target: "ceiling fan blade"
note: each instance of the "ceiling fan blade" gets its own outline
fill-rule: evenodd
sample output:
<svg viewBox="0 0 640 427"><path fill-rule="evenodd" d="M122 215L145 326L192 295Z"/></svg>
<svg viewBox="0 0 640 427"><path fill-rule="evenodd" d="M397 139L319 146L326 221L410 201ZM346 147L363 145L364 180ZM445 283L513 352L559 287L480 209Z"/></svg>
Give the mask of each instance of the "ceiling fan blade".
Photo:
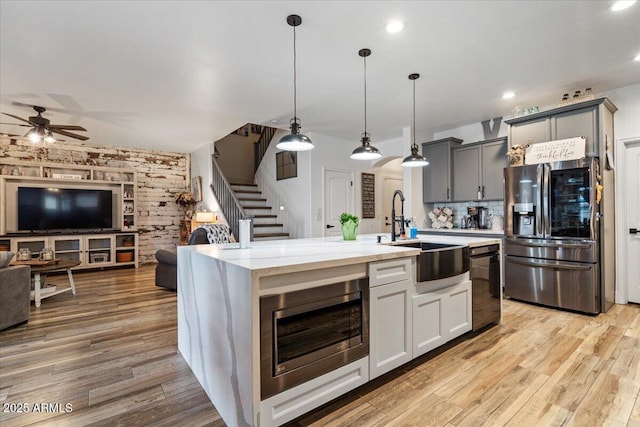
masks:
<svg viewBox="0 0 640 427"><path fill-rule="evenodd" d="M6 113L1 113L3 114L11 117L31 124L32 123L28 120L12 114Z"/></svg>
<svg viewBox="0 0 640 427"><path fill-rule="evenodd" d="M11 104L15 106L22 107L34 108L37 107L45 108L46 111L52 111L64 113L69 113L68 110L52 107L44 107L32 104L28 104L19 102L14 100Z"/></svg>
<svg viewBox="0 0 640 427"><path fill-rule="evenodd" d="M51 132L63 135L83 141L87 140L90 138L85 136L76 134L62 130L54 128L49 129Z"/></svg>
<svg viewBox="0 0 640 427"><path fill-rule="evenodd" d="M83 131L88 131L84 127L76 125L48 125L48 126L51 130L56 129L68 130Z"/></svg>
<svg viewBox="0 0 640 427"><path fill-rule="evenodd" d="M29 127L33 127L33 126L29 124L30 125L25 124L13 123L4 122L0 122L0 125L7 125L16 126Z"/></svg>

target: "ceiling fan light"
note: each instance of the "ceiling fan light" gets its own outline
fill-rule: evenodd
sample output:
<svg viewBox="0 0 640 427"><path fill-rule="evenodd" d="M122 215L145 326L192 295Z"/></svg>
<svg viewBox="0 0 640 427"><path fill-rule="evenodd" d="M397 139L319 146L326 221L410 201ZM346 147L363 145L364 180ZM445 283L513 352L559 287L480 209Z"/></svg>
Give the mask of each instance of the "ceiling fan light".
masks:
<svg viewBox="0 0 640 427"><path fill-rule="evenodd" d="M27 136L31 142L36 143L41 142L42 138L42 136L40 132L35 128L32 128L27 134Z"/></svg>
<svg viewBox="0 0 640 427"><path fill-rule="evenodd" d="M51 131L48 131L44 138L44 142L48 143L52 143L56 142L56 140L54 136L53 136Z"/></svg>

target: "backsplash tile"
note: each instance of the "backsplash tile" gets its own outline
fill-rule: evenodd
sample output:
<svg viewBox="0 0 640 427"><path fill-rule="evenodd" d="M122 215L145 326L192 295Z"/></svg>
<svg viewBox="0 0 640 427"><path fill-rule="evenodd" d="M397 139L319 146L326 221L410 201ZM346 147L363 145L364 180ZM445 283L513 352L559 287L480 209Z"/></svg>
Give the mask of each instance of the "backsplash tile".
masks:
<svg viewBox="0 0 640 427"><path fill-rule="evenodd" d="M475 206L485 207L488 208L489 214L491 216L504 216L504 200L500 200L496 201L479 201L461 202L439 203L427 203L423 204L425 211L425 223L421 225L425 228L432 228L431 220L428 217L428 213L432 211L436 207L445 208L443 207L448 207L453 210L454 227L459 228L461 218L467 215L467 208Z"/></svg>

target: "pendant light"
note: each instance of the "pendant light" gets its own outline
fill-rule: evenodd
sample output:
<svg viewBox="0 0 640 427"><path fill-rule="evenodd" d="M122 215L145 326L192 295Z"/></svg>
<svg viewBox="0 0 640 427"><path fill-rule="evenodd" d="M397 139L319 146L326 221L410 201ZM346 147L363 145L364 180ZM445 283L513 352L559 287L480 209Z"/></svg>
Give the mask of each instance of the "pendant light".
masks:
<svg viewBox="0 0 640 427"><path fill-rule="evenodd" d="M364 132L361 136L361 141L362 145L354 149L350 157L357 160L372 160L380 158L381 154L378 149L370 145L370 136L367 130L367 112L366 105L367 107L366 94L366 58L371 55L371 49L362 49L357 53L363 58L364 64Z"/></svg>
<svg viewBox="0 0 640 427"><path fill-rule="evenodd" d="M297 116L297 105L296 100L297 96L296 77L296 37L295 28L303 23L301 17L297 15L289 15L287 18L287 22L293 29L293 50L294 90L294 115L290 122L291 133L282 137L276 146L279 149L289 151L306 151L314 148L314 147L310 139L306 136L299 133L300 126L300 120Z"/></svg>
<svg viewBox="0 0 640 427"><path fill-rule="evenodd" d="M413 83L413 117L412 136L411 155L407 156L402 162L402 167L420 167L427 166L429 163L425 157L418 152L418 146L415 141L415 130L416 126L415 121L415 80L419 78L420 74L414 73L407 76Z"/></svg>

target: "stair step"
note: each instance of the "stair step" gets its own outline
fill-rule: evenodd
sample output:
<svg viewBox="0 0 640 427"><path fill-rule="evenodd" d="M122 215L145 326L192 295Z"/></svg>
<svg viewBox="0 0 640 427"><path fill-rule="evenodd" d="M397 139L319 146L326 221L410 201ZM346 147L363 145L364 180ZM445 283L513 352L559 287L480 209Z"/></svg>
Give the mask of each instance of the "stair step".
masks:
<svg viewBox="0 0 640 427"><path fill-rule="evenodd" d="M234 192L251 191L257 191L258 189L256 185L252 184L231 184L231 188Z"/></svg>
<svg viewBox="0 0 640 427"><path fill-rule="evenodd" d="M285 239L289 237L289 233L254 233L254 240L270 240Z"/></svg>
<svg viewBox="0 0 640 427"><path fill-rule="evenodd" d="M257 188L257 184L251 183L231 183L228 185L235 186L244 186Z"/></svg>
<svg viewBox="0 0 640 427"><path fill-rule="evenodd" d="M265 198L245 198L241 197L237 199L240 201L244 201L259 202L267 202L267 199Z"/></svg>
<svg viewBox="0 0 640 427"><path fill-rule="evenodd" d="M276 223L277 219L277 215L255 215L254 217L253 215L253 220L254 227L265 225L270 226Z"/></svg>
<svg viewBox="0 0 640 427"><path fill-rule="evenodd" d="M284 225L281 223L262 223L258 224L254 224L254 227L281 227ZM275 218L275 215L274 216Z"/></svg>
<svg viewBox="0 0 640 427"><path fill-rule="evenodd" d="M248 210L270 210L273 209L269 206L243 206L243 209Z"/></svg>
<svg viewBox="0 0 640 427"><path fill-rule="evenodd" d="M238 191L233 191L237 194L261 194L261 191L257 190L236 190Z"/></svg>
<svg viewBox="0 0 640 427"><path fill-rule="evenodd" d="M263 235L267 234L267 235L283 233L284 231L282 225L281 225L264 224L264 227L258 228L254 226L254 234Z"/></svg>

